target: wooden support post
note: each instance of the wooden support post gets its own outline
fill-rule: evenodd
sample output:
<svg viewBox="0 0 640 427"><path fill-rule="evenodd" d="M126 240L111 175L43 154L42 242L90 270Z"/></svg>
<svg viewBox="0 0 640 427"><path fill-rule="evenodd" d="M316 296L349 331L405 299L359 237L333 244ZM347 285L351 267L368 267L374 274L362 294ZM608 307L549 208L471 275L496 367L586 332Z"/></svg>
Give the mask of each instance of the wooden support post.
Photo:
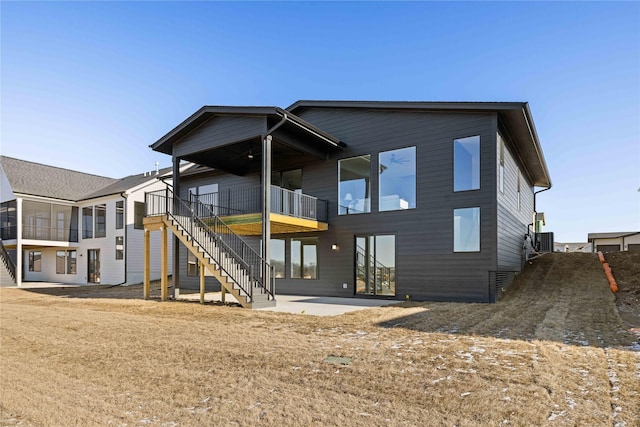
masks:
<svg viewBox="0 0 640 427"><path fill-rule="evenodd" d="M226 297L226 289L221 284L221 301L224 305Z"/></svg>
<svg viewBox="0 0 640 427"><path fill-rule="evenodd" d="M200 303L204 305L205 299L205 267L203 263L199 263L199 267L200 267L199 271L200 281Z"/></svg>
<svg viewBox="0 0 640 427"><path fill-rule="evenodd" d="M143 282L143 296L145 300L150 299L150 231L145 228L144 233L144 262L143 273L144 277Z"/></svg>
<svg viewBox="0 0 640 427"><path fill-rule="evenodd" d="M165 224L161 228L161 301L166 301L168 294L168 250L167 229Z"/></svg>

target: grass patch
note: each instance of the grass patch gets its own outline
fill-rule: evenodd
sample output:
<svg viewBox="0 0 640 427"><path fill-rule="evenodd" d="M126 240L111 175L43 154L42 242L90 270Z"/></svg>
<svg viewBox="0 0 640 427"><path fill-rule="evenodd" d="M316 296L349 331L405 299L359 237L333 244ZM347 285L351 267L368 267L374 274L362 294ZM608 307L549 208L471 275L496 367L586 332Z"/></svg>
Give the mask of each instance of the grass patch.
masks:
<svg viewBox="0 0 640 427"><path fill-rule="evenodd" d="M115 288L97 287L39 291L0 288L0 424L49 426L126 425L292 425L450 425L465 426L488 425L636 425L640 424L639 354L626 348L632 338L621 326L612 295L599 292L600 285L608 289L604 276L587 274L592 268L590 258L557 253L532 264L497 305L413 303L365 310L334 317L317 317L248 310L235 307L141 300L141 287ZM352 357L350 365L323 363L329 354ZM595 258L593 270L602 273ZM580 272L567 273L565 266Z"/></svg>

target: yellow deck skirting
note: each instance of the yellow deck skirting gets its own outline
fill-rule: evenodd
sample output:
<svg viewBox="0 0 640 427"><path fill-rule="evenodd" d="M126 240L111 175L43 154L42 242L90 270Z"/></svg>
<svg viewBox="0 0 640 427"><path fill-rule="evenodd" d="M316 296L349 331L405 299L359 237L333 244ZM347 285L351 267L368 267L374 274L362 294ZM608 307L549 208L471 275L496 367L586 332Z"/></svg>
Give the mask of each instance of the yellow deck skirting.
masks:
<svg viewBox="0 0 640 427"><path fill-rule="evenodd" d="M313 220L299 218L273 213L270 214L271 230L271 234L280 234L319 231L326 231L329 224ZM262 235L262 216L259 212L255 214L248 214L219 217L236 233L240 235Z"/></svg>

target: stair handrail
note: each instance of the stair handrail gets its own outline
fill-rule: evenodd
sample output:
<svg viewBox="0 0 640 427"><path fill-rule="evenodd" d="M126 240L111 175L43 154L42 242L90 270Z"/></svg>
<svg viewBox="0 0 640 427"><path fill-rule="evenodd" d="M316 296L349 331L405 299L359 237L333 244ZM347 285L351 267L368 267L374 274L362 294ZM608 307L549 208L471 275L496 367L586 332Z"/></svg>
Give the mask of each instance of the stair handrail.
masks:
<svg viewBox="0 0 640 427"><path fill-rule="evenodd" d="M376 268L383 270L384 274L387 275L389 282L391 279L391 267L386 266L376 259L373 255L369 254L369 260L374 266ZM366 258L366 250L359 245L356 244L356 251L364 257Z"/></svg>
<svg viewBox="0 0 640 427"><path fill-rule="evenodd" d="M12 278L14 283L16 282L16 266L5 247L3 242L0 238L0 257L5 266L6 266L9 273Z"/></svg>
<svg viewBox="0 0 640 427"><path fill-rule="evenodd" d="M165 215L174 219L205 252L208 256L212 258L225 273L234 280L242 292L253 301L253 283L258 284L267 294L269 299L275 299L275 277L272 266L267 262L204 204L197 201L186 201L174 196L173 191L168 187L163 190L147 193L147 210L147 215ZM221 248L224 255L230 257L248 273L239 277L232 269L231 263L227 262L215 247ZM208 238L202 238L194 232L194 226L198 228ZM208 210L211 216L203 218L196 213ZM149 202L152 198L162 197L165 203ZM262 270L264 265L267 277L263 279ZM189 218L188 222L183 220L183 218Z"/></svg>

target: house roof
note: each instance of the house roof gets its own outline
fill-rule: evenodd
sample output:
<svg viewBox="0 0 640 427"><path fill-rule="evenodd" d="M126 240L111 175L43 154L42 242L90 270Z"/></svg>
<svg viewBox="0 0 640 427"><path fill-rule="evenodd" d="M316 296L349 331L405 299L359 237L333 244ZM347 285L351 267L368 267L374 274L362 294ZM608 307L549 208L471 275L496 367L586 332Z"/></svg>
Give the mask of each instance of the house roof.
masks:
<svg viewBox="0 0 640 427"><path fill-rule="evenodd" d="M0 162L14 193L54 198L63 200L76 201L84 198L88 195L117 182L117 179L85 173L4 156L0 156Z"/></svg>
<svg viewBox="0 0 640 427"><path fill-rule="evenodd" d="M262 117L278 121L283 120L282 125L300 129L308 135L323 141L335 147L344 147L345 145L339 139L320 129L293 114L278 107L269 106L265 107L251 106L204 106L197 111L157 141L150 146L153 150L172 155L173 145L203 124L214 117L232 116L251 117ZM264 130L269 133L269 128Z"/></svg>
<svg viewBox="0 0 640 427"><path fill-rule="evenodd" d="M634 235L640 234L640 231L636 231L632 232L615 232L593 233L588 233L588 242L592 242L596 239L608 239L615 238L628 237Z"/></svg>
<svg viewBox="0 0 640 427"><path fill-rule="evenodd" d="M121 193L171 172L172 167L160 169L158 174L151 172L131 175L121 179L117 179L90 174L4 156L0 156L0 162L14 193L51 198L70 201L79 201Z"/></svg>
<svg viewBox="0 0 640 427"><path fill-rule="evenodd" d="M310 108L342 108L417 111L497 112L501 121L506 127L512 137L517 153L522 160L533 185L540 187L550 188L552 183L528 104L524 102L429 102L407 101L334 101L300 100L285 109L294 113Z"/></svg>
<svg viewBox="0 0 640 427"><path fill-rule="evenodd" d="M132 175L121 179L95 192L83 197L83 199L89 199L122 193L130 189L138 186L153 179L161 177L172 172L172 167L166 167L168 168L159 169L158 173L155 172Z"/></svg>

